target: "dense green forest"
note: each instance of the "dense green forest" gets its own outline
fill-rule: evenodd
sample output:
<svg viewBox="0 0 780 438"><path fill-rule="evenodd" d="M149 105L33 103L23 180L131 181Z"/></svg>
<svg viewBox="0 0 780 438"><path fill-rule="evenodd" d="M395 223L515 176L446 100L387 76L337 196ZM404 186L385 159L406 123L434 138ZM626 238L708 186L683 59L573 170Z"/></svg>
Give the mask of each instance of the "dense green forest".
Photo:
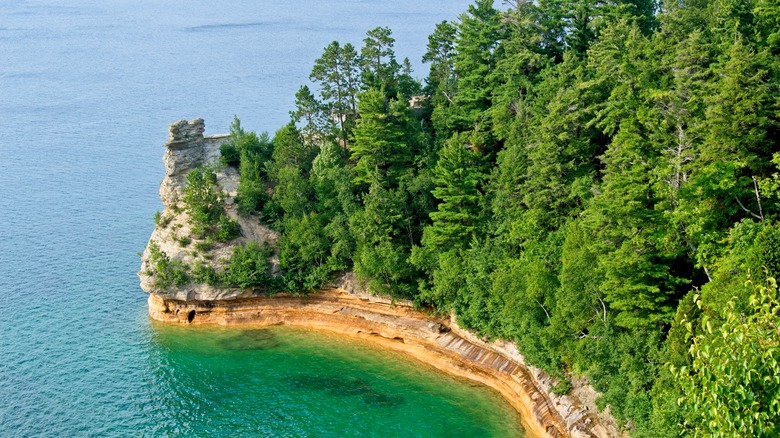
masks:
<svg viewBox="0 0 780 438"><path fill-rule="evenodd" d="M780 157L780 5L774 0L696 0L659 3L653 0L542 0L498 6L489 0L478 0L455 22L440 22L432 33L423 61L431 66L423 84L413 77L409 60L397 61L390 28L370 29L361 47L333 41L313 64L311 86L300 87L290 122L272 137L244 131L237 118L222 152L224 164L237 166L241 176L237 202L243 214L257 213L262 222L280 231L281 280L236 270L242 286L274 281L276 290L313 291L349 270L373 290L409 300L440 313L454 312L460 324L488 337L512 339L530 362L561 378L557 391L567 392L566 374L586 375L603 395L600 400L634 436L779 436L780 428L780 338L776 283L780 268L780 234L778 193ZM253 248L244 250L250 262L267 257L265 250ZM224 220L218 211L205 213L214 225Z"/></svg>

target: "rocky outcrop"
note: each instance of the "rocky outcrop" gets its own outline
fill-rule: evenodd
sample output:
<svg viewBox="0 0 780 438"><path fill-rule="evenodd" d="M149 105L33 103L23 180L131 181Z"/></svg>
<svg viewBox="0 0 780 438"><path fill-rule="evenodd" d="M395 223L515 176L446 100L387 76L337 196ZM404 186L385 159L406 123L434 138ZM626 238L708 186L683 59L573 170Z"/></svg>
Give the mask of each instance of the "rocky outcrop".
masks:
<svg viewBox="0 0 780 438"><path fill-rule="evenodd" d="M203 119L197 118L189 121L183 120L172 123L169 127L169 137L165 145L165 153L163 159L165 167L165 176L160 187L160 197L164 204L169 207L177 205L182 196L182 190L186 185L187 174L192 170L201 165L218 161L220 154L220 145L229 138L228 134L209 136L204 136L205 124ZM227 173L235 173L235 169L226 168ZM231 188L235 191L235 187L227 187L228 193ZM232 175L223 175L224 180Z"/></svg>
<svg viewBox="0 0 780 438"><path fill-rule="evenodd" d="M192 282L175 288L160 288L155 285L156 276L150 262L150 245L154 244L171 260L181 262L184 266L192 267L198 263L210 266L218 270L225 268L235 247L251 241L275 246L278 241L278 233L260 224L256 215L242 216L237 213L237 207L233 201L238 187L238 171L232 167L219 165L221 144L230 139L229 134L204 136L205 125L203 119L197 118L189 121L181 120L169 125L169 136L164 146L163 162L165 167L165 175L160 187L160 196L166 208L151 235L149 242L141 257L142 266L139 274L142 290L166 299L216 301L256 296L262 292L249 288L213 287ZM238 222L241 232L240 237L228 243L200 242L192 235L189 217L182 204L183 192L190 171L206 164L215 165L218 185L224 193L225 211L230 218ZM274 253L270 261L272 276L279 273L278 254Z"/></svg>
<svg viewBox="0 0 780 438"><path fill-rule="evenodd" d="M401 351L451 374L480 382L497 390L520 412L530 436L611 438L622 436L612 418L595 407L596 392L584 381L573 379L574 388L568 395L558 396L552 392L555 381L544 372L528 365L513 343L504 341L488 342L459 327L454 321L419 312L409 302L393 300L373 294L350 273L343 275L328 289L304 297L285 294L267 296L253 289L219 288L193 283L170 289L156 288L147 249L142 256L141 287L149 293L149 314L153 319L169 323L230 325L241 324L265 325L286 324L330 331L370 339L390 349ZM190 234L187 215L180 204L188 172L200 165L216 162L219 157L219 147L229 136L205 136L203 119L183 120L171 125L164 158L166 172L159 194L167 207L150 239L171 259L190 265L207 262L218 268L223 267L235 246L252 240L274 245L278 240L276 233L260 224L256 217L239 217L232 201L238 185L238 173L230 167L218 170L218 183L226 195L226 213L240 224L242 236L228 244L217 244L205 251L193 251L191 246L182 244L182 238ZM271 273L279 273L277 254L272 257Z"/></svg>

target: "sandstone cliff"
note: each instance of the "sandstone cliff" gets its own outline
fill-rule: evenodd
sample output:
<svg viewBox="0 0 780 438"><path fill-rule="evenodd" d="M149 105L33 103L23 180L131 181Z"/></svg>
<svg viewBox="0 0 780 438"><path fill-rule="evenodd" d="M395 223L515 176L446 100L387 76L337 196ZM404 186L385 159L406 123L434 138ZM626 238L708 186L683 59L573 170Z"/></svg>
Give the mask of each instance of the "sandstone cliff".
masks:
<svg viewBox="0 0 780 438"><path fill-rule="evenodd" d="M177 300L220 300L251 297L257 294L256 290L225 287L219 288L193 282L176 287L161 288L155 285L155 273L150 263L150 245L155 244L170 259L192 268L197 262L219 269L227 263L234 247L250 241L275 245L278 240L276 232L260 224L256 216L238 216L236 204L232 203L238 186L238 173L234 167L217 166L217 183L225 195L225 210L229 217L237 221L240 227L240 237L228 243L211 242L199 242L192 234L188 216L182 205L183 192L189 172L201 165L219 163L221 144L229 139L229 135L204 136L205 125L203 119L194 119L189 121L181 120L170 125L163 158L165 175L160 186L160 196L166 208L160 215L160 219L141 258L142 264L139 274L142 289L157 296ZM272 274L279 274L278 261L275 254L270 260Z"/></svg>
<svg viewBox="0 0 780 438"><path fill-rule="evenodd" d="M621 437L613 418L595 408L596 392L584 381L574 381L574 388L568 395L558 396L553 393L554 380L542 371L527 365L514 344L502 341L487 342L460 328L453 319L423 314L413 309L411 304L372 295L349 272L337 280L331 289L301 297L282 294L270 297L250 288L215 287L191 282L175 287L158 288L148 246L143 255L139 274L142 289L149 293L149 313L152 318L166 322L192 324L287 324L320 329L369 338L389 348L405 352L446 372L481 382L500 392L523 416L526 428L532 436L569 437ZM191 235L187 215L181 203L188 172L198 166L219 161L219 145L228 139L227 135L205 136L203 119L172 123L163 159L166 171L159 193L166 207L150 239L168 258L189 267L202 262L218 268L225 266L234 246L253 241L275 244L279 237L274 231L260 224L257 217L240 217L233 202L238 184L236 169L221 167L217 173L218 184L225 194L225 212L240 224L241 236L230 243L213 244L205 250L197 241L187 242ZM272 255L270 273L279 275L278 259Z"/></svg>

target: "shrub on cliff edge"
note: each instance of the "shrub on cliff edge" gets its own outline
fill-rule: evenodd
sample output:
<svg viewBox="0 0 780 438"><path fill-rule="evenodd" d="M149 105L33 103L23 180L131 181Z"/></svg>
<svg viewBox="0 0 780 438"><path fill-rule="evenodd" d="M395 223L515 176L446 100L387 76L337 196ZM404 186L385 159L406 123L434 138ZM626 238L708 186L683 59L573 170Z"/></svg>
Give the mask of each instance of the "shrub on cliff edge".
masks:
<svg viewBox="0 0 780 438"><path fill-rule="evenodd" d="M149 262L152 268L145 273L154 277L154 287L162 290L167 289L172 286L179 287L189 282L189 278L187 272L188 268L184 263L179 260L171 260L165 252L160 249L156 242L152 241L148 245L149 253Z"/></svg>

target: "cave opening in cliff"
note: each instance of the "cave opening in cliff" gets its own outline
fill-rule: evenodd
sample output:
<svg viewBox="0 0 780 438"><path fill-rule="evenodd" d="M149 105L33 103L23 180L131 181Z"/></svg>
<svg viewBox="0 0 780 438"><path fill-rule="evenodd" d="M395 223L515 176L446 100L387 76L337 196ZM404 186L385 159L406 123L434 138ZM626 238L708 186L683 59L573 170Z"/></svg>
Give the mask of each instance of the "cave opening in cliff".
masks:
<svg viewBox="0 0 780 438"><path fill-rule="evenodd" d="M193 321L195 316L196 312L195 310L192 310L188 313L187 318L187 322L190 323Z"/></svg>

